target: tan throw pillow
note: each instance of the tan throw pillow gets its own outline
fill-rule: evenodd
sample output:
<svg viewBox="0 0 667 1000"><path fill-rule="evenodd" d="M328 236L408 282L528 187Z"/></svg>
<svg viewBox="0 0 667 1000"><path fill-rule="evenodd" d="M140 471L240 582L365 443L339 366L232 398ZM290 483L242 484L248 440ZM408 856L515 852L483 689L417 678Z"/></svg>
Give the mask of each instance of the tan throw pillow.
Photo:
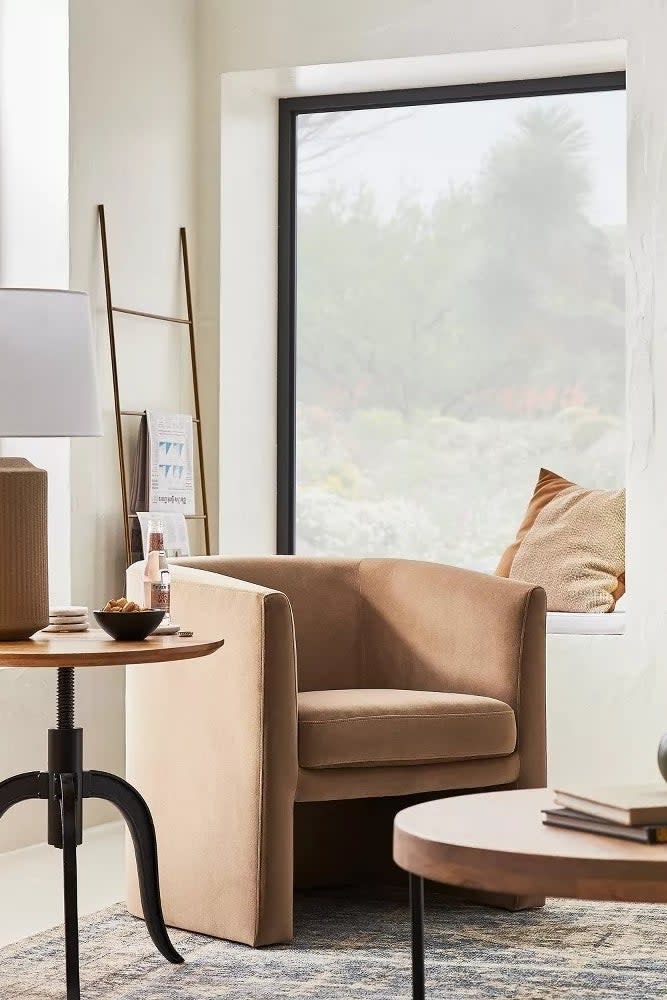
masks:
<svg viewBox="0 0 667 1000"><path fill-rule="evenodd" d="M503 555L496 570L496 574L543 586L547 594L547 609L553 611L584 612L612 612L616 602L625 592L625 491L588 490L542 468L532 497L516 538Z"/></svg>

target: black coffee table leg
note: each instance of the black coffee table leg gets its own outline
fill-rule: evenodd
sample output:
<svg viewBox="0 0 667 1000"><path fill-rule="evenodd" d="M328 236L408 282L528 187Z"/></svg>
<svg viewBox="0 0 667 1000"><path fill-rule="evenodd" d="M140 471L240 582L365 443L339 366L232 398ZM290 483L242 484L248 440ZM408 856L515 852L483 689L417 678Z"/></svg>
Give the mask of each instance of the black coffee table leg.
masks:
<svg viewBox="0 0 667 1000"><path fill-rule="evenodd" d="M63 860L65 943L67 1000L80 1000L77 880L77 799L81 797L77 789L75 776L71 774L60 774L59 778Z"/></svg>
<svg viewBox="0 0 667 1000"><path fill-rule="evenodd" d="M156 947L167 960L174 964L181 964L184 960L171 944L164 921L160 896L156 837L151 813L143 797L125 780L105 772L89 771L84 773L83 794L85 798L92 797L103 799L115 805L127 823L133 841L138 872L142 906L148 931Z"/></svg>
<svg viewBox="0 0 667 1000"><path fill-rule="evenodd" d="M411 873L409 877L409 886L411 921L412 958L412 994L413 1000L425 1000L424 944L424 879Z"/></svg>

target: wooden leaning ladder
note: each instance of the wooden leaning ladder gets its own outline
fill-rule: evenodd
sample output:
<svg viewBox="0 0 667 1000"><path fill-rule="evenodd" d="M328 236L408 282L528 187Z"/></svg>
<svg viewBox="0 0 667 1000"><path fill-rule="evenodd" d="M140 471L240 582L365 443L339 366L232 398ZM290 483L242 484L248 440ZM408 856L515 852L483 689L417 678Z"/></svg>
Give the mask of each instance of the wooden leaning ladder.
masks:
<svg viewBox="0 0 667 1000"><path fill-rule="evenodd" d="M130 513L124 447L122 418L126 416L142 417L145 411L121 409L114 319L115 313L188 326L195 414L193 418L196 428L198 459L202 506L202 514L185 515L187 519L203 521L206 554L210 556L210 534L204 463L202 429L196 355L194 320L186 228L180 227L180 240L183 264L187 312L187 318L168 316L114 305L112 300L109 256L104 205L100 204L98 208L104 274L116 427L126 555L127 566L131 563L131 544L130 523L137 514Z"/></svg>

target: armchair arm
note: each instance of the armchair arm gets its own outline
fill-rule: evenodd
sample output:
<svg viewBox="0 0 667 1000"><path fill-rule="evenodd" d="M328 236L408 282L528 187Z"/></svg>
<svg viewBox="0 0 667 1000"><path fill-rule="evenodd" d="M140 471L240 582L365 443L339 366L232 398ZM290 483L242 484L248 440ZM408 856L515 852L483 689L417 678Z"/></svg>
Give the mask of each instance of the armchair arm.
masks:
<svg viewBox="0 0 667 1000"><path fill-rule="evenodd" d="M213 634L226 640L223 648L205 659L127 669L127 774L146 797L155 819L159 847L163 902L167 923L254 945L287 940L292 936L292 816L297 777L296 658L291 608L284 594L214 573L171 564L171 609L175 621L199 635ZM128 569L128 596L141 599L141 566ZM136 884L130 883L130 904L133 912L141 913Z"/></svg>
<svg viewBox="0 0 667 1000"><path fill-rule="evenodd" d="M367 668L372 675L372 686L457 692L492 697L511 705L516 714L521 762L520 787L536 787L545 784L545 747L546 595L542 588L476 572L437 564L402 560L364 560L360 566Z"/></svg>

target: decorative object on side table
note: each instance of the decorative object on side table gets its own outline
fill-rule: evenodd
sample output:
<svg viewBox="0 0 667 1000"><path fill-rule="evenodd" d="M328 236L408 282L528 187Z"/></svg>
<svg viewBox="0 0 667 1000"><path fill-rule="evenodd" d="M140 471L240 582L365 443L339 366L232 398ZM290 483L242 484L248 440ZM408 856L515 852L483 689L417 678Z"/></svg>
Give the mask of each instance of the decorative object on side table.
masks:
<svg viewBox="0 0 667 1000"><path fill-rule="evenodd" d="M166 555L164 539L164 527L161 519L152 518L149 522L146 552L146 557L144 565L144 595L143 602L145 607L155 610L162 610L164 614L164 625L170 625L170 573Z"/></svg>
<svg viewBox="0 0 667 1000"><path fill-rule="evenodd" d="M94 364L94 344L87 294L77 292L41 289L0 289L0 437L12 438L100 436L101 432ZM0 461L0 641L25 639L49 624L47 510L47 474L23 458L6 457Z"/></svg>
<svg viewBox="0 0 667 1000"><path fill-rule="evenodd" d="M57 606L51 608L49 614L49 624L44 631L51 632L78 632L87 631L89 627L88 608L84 606Z"/></svg>
<svg viewBox="0 0 667 1000"><path fill-rule="evenodd" d="M24 458L0 458L0 594L0 641L27 637L48 623L48 559L47 518L47 472L35 467Z"/></svg>
<svg viewBox="0 0 667 1000"><path fill-rule="evenodd" d="M94 611L94 616L97 622L106 633L114 639L120 641L140 641L145 639L155 631L162 621L165 613L164 611L148 609L126 613L111 611Z"/></svg>
<svg viewBox="0 0 667 1000"><path fill-rule="evenodd" d="M664 780L667 781L667 732L661 738L658 745L657 758L658 767Z"/></svg>
<svg viewBox="0 0 667 1000"><path fill-rule="evenodd" d="M183 960L170 941L163 918L159 888L157 849L153 820L147 804L136 789L120 777L104 772L83 770L83 730L74 725L75 694L74 668L174 661L206 656L223 646L223 641L153 637L146 641L117 643L96 630L70 635L50 635L43 633L33 639L0 644L0 666L29 668L53 667L58 669L57 728L48 731L48 767L46 771L24 773L0 782L0 817L13 805L32 799L47 800L48 843L63 851L66 979L68 1000L80 1000L77 889L77 847L83 840L82 803L85 798L101 798L114 804L127 823L134 845L140 882L143 913L149 933L157 948L168 961L179 965Z"/></svg>

